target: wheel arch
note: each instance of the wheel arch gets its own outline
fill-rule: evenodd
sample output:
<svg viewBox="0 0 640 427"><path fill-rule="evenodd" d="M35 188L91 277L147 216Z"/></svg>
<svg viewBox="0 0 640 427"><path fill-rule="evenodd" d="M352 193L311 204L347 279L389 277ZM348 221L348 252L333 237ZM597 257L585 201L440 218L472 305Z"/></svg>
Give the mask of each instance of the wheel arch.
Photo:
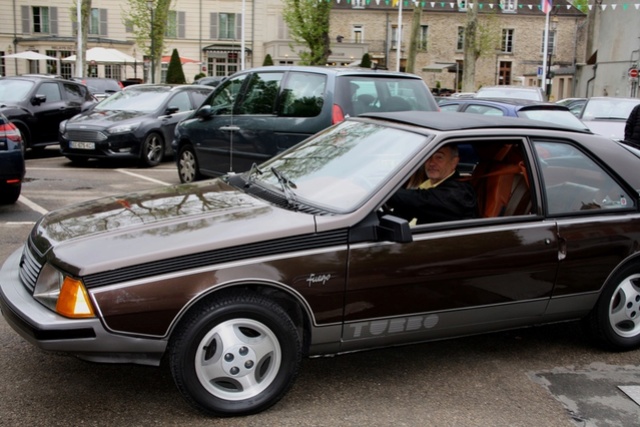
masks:
<svg viewBox="0 0 640 427"><path fill-rule="evenodd" d="M231 283L215 287L195 297L190 303L186 305L176 318L169 329L167 338L170 342L175 331L189 314L203 306L209 305L215 299L239 293L251 293L268 298L281 306L290 317L295 325L303 347L303 353L307 355L311 342L311 332L314 317L311 308L303 296L290 287L279 283L264 281L253 280L249 282Z"/></svg>

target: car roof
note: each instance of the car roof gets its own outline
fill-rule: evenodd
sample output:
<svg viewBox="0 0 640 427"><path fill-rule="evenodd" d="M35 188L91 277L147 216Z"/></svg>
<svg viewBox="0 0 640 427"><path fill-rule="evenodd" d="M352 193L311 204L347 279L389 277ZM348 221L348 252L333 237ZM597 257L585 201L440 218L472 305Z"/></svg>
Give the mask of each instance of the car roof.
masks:
<svg viewBox="0 0 640 427"><path fill-rule="evenodd" d="M336 75L336 76L345 75L367 75L371 76L376 75L391 76L409 78L421 79L421 77L414 74L402 72L386 70L366 68L356 67L324 66L290 66L266 66L253 68L238 72L241 73L251 71L290 71L311 72Z"/></svg>
<svg viewBox="0 0 640 427"><path fill-rule="evenodd" d="M559 130L577 133L592 134L590 131L567 127L548 122L534 120L515 117L496 116L476 114L470 114L456 112L402 111L404 112L382 113L366 113L357 117L364 118L369 117L440 131L466 130L477 129L500 128L522 128L546 130ZM464 119L460 118L464 114Z"/></svg>
<svg viewBox="0 0 640 427"><path fill-rule="evenodd" d="M134 85L126 86L122 91L142 90L152 89L162 89L168 92L170 91L191 90L204 87L213 89L212 87L204 85L199 85L179 84L175 85L171 84L136 84Z"/></svg>
<svg viewBox="0 0 640 427"><path fill-rule="evenodd" d="M491 105L499 104L508 105L516 107L545 106L550 108L553 107L568 111L567 107L555 103L519 98L453 98L452 100L444 102L440 105L445 105L446 103L465 104L470 104L468 103Z"/></svg>

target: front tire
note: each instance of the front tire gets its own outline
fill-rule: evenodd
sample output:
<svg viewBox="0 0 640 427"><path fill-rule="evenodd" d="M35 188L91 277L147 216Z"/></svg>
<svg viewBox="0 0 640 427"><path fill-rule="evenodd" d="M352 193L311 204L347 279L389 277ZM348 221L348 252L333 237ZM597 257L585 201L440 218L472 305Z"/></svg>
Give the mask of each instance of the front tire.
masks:
<svg viewBox="0 0 640 427"><path fill-rule="evenodd" d="M202 176L199 171L199 167L196 155L192 145L184 145L179 150L177 166L180 180L183 183L190 183L202 179Z"/></svg>
<svg viewBox="0 0 640 427"><path fill-rule="evenodd" d="M236 416L253 414L265 410L280 400L291 387L297 374L302 356L301 341L294 323L281 306L266 298L256 294L238 293L215 300L211 304L198 306L189 314L177 329L170 343L169 360L172 375L179 390L188 403L205 414L217 416Z"/></svg>
<svg viewBox="0 0 640 427"><path fill-rule="evenodd" d="M144 167L154 167L160 164L164 156L164 142L162 136L156 132L152 132L147 135L141 147L140 160L140 165Z"/></svg>
<svg viewBox="0 0 640 427"><path fill-rule="evenodd" d="M609 350L620 351L626 351L640 347L640 269L632 265L628 265L612 277L607 283L593 311L585 320L589 332L599 345Z"/></svg>

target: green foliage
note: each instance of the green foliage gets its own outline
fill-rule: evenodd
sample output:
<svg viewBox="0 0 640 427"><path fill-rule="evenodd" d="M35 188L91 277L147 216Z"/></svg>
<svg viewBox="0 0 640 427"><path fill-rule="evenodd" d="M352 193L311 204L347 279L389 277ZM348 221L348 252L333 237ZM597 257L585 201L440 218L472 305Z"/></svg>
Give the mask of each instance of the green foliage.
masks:
<svg viewBox="0 0 640 427"><path fill-rule="evenodd" d="M204 77L206 77L206 74L202 72L199 73L194 76L194 81L196 81Z"/></svg>
<svg viewBox="0 0 640 427"><path fill-rule="evenodd" d="M267 54L265 57L265 58L262 65L265 66L273 66L274 64L273 60L270 54Z"/></svg>
<svg viewBox="0 0 640 427"><path fill-rule="evenodd" d="M167 71L166 79L166 83L171 84L182 84L186 83L186 81L184 73L180 59L177 49L173 49L169 65Z"/></svg>
<svg viewBox="0 0 640 427"><path fill-rule="evenodd" d="M148 0L127 0L124 4L122 11L123 20L126 27L131 27L137 44L145 55L151 56L151 39L153 38L154 55L156 64L156 71L160 71L160 59L165 47L164 37L168 27L168 15L172 0L152 0L153 4L151 10L149 9Z"/></svg>
<svg viewBox="0 0 640 427"><path fill-rule="evenodd" d="M364 68L371 68L372 64L370 56L368 53L365 53L362 58L361 61L360 66Z"/></svg>
<svg viewBox="0 0 640 427"><path fill-rule="evenodd" d="M329 28L330 24L330 13L333 2L329 1L307 0L283 0L284 7L283 14L283 18L289 28L290 36L296 43L305 45L308 50L299 52L301 65L326 65L330 52Z"/></svg>

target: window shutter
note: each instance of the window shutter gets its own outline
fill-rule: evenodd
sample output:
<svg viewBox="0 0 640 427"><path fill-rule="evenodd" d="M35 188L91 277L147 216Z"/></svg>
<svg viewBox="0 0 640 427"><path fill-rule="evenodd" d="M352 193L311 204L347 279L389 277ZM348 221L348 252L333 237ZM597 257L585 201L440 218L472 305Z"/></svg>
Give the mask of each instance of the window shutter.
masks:
<svg viewBox="0 0 640 427"><path fill-rule="evenodd" d="M58 34L58 20L57 7L51 7L50 10L50 32L53 36Z"/></svg>
<svg viewBox="0 0 640 427"><path fill-rule="evenodd" d="M108 10L106 9L101 9L99 10L100 18L100 35L104 36L108 35L108 30L107 26L108 22Z"/></svg>
<svg viewBox="0 0 640 427"><path fill-rule="evenodd" d="M28 6L21 6L22 22L22 33L25 34L29 34L31 33L30 22L30 7Z"/></svg>
<svg viewBox="0 0 640 427"><path fill-rule="evenodd" d="M178 26L177 37L183 39L186 37L186 13L184 12L178 12Z"/></svg>
<svg viewBox="0 0 640 427"><path fill-rule="evenodd" d="M210 39L218 39L218 13L210 13Z"/></svg>
<svg viewBox="0 0 640 427"><path fill-rule="evenodd" d="M242 14L237 14L235 15L236 19L236 34L235 38L239 41L242 37Z"/></svg>

